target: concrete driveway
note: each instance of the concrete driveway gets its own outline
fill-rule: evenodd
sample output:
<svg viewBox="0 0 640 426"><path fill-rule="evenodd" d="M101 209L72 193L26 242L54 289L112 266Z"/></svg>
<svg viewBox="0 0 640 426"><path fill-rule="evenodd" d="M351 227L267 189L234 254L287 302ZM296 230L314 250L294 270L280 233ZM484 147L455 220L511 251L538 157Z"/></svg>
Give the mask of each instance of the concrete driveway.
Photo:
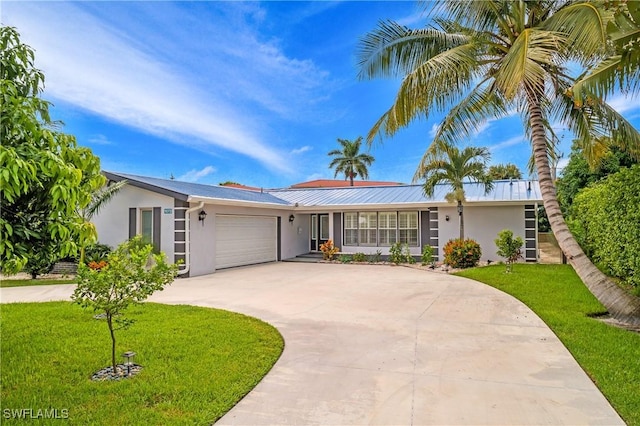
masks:
<svg viewBox="0 0 640 426"><path fill-rule="evenodd" d="M462 278L403 267L294 263L273 263L227 270L206 276L178 280L164 291L151 297L154 302L215 307L244 313L263 319L279 329L285 340L285 350L273 369L256 388L220 420L217 424L315 424L348 425L377 424L410 425L445 424L494 424L498 425L535 424L624 424L620 418L548 327L525 306L513 298L490 287ZM2 288L2 302L68 299L73 286Z"/></svg>

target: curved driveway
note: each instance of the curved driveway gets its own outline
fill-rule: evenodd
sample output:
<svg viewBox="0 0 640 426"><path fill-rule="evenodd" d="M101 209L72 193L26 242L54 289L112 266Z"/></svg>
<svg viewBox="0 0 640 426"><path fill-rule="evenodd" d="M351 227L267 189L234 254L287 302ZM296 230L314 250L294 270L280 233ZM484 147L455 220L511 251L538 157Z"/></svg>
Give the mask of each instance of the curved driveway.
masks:
<svg viewBox="0 0 640 426"><path fill-rule="evenodd" d="M349 425L378 424L409 425L444 424L488 424L505 425L528 424L624 424L620 418L548 327L522 303L492 288L467 279L409 268L385 266L295 263L273 263L221 271L211 275L179 280L150 300L173 304L188 304L226 309L258 317L277 327L285 338L285 350L272 370L257 387L220 420L217 424L316 424ZM71 294L72 286L44 286L1 289L2 302L66 299Z"/></svg>

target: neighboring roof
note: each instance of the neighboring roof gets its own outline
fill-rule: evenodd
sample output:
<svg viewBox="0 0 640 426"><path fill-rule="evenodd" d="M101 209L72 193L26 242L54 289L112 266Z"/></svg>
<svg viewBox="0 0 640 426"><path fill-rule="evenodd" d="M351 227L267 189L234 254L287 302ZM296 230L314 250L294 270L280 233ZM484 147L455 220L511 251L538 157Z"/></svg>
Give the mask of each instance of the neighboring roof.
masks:
<svg viewBox="0 0 640 426"><path fill-rule="evenodd" d="M327 188L347 187L351 186L350 180L315 179L310 181L298 183L290 186L291 189L302 188L322 188L329 187ZM354 180L353 184L358 187L367 186L393 186L402 185L402 183L381 181L366 181Z"/></svg>
<svg viewBox="0 0 640 426"><path fill-rule="evenodd" d="M287 201L276 197L268 193L220 186L192 183L173 180L148 177L120 173L104 172L108 179L119 181L125 179L132 185L173 197L185 201L207 201L224 200L228 202L255 203L265 204L288 205Z"/></svg>
<svg viewBox="0 0 640 426"><path fill-rule="evenodd" d="M220 186L225 187L229 187L233 188L240 189L255 191L262 191L262 188L247 186L242 184L230 182L228 183L224 183L220 184Z"/></svg>
<svg viewBox="0 0 640 426"><path fill-rule="evenodd" d="M447 185L437 185L432 197L425 197L422 185L403 185L331 188L277 189L256 191L223 186L192 183L119 173L103 172L109 179L118 181L126 178L131 185L170 196L185 201L195 202L202 201L210 203L251 204L269 206L323 207L336 207L355 208L359 206L378 206L382 205L411 206L430 204L447 204L445 197L452 189ZM518 180L494 180L494 189L485 195L482 185L474 183L465 183L464 188L467 201L475 203L511 202L515 203L530 202L534 203L542 200L538 181Z"/></svg>
<svg viewBox="0 0 640 426"><path fill-rule="evenodd" d="M388 204L397 205L413 205L429 203L434 204L446 204L445 195L451 191L451 187L447 185L437 185L432 197L425 197L422 185L398 185L396 186L328 188L269 190L270 193L295 205L302 206L360 206ZM467 202L519 202L526 201L535 202L541 200L540 189L537 181L517 180L494 181L494 189L485 195L483 187L479 184L469 182L464 185L465 194Z"/></svg>

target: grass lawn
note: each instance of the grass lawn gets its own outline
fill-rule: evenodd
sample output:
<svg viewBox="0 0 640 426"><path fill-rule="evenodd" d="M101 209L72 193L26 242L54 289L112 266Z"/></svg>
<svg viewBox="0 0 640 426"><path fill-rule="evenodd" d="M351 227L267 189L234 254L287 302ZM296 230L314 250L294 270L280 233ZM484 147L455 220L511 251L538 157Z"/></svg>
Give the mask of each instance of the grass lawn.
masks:
<svg viewBox="0 0 640 426"><path fill-rule="evenodd" d="M142 372L132 378L114 382L93 382L89 377L96 371L110 364L110 339L106 322L93 318L93 313L69 302L1 304L2 329L1 366L2 377L1 402L3 414L5 409L48 409L67 410L71 424L109 425L172 424L211 424L231 408L260 381L278 359L284 347L283 339L275 328L259 320L231 312L190 306L174 306L149 303L130 308L128 317L137 321L130 329L116 331L118 363L122 362L121 354L129 349L138 352L134 362L143 366ZM25 421L7 419L3 416L2 424L17 424ZM61 420L48 420L53 424Z"/></svg>
<svg viewBox="0 0 640 426"><path fill-rule="evenodd" d="M75 284L77 280L73 279L11 279L2 279L0 282L0 287L9 287L30 286L45 285L68 284Z"/></svg>
<svg viewBox="0 0 640 426"><path fill-rule="evenodd" d="M606 310L589 292L569 265L550 265L516 264L512 274L506 274L504 264L461 271L457 275L470 278L490 285L515 297L531 308L556 334L618 412L628 425L640 425L640 334L611 326L588 316L595 314L602 313Z"/></svg>

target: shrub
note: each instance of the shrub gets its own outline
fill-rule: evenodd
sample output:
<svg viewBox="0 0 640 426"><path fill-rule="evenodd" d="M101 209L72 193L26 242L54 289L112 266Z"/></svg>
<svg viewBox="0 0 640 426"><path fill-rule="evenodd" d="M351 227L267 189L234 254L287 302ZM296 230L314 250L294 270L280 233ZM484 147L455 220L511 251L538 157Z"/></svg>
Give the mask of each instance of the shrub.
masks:
<svg viewBox="0 0 640 426"><path fill-rule="evenodd" d="M498 233L498 237L495 241L495 243L498 248L497 254L502 257L506 258L506 272L511 272L512 268L512 264L520 258L522 258L521 249L523 242L522 238L518 236L514 239L512 230L504 229Z"/></svg>
<svg viewBox="0 0 640 426"><path fill-rule="evenodd" d="M366 262L367 260L367 255L361 252L360 252L353 254L352 259L355 262Z"/></svg>
<svg viewBox="0 0 640 426"><path fill-rule="evenodd" d="M403 247L402 251L403 257L403 261L410 264L414 264L415 263L415 259L412 255L410 251L410 248L408 244L404 244Z"/></svg>
<svg viewBox="0 0 640 426"><path fill-rule="evenodd" d="M342 263L350 263L352 260L352 256L345 254L343 254L338 257L338 261L339 261Z"/></svg>
<svg viewBox="0 0 640 426"><path fill-rule="evenodd" d="M380 262L382 258L382 254L381 250L377 250L375 254L372 254L368 256L368 261L371 263L376 263Z"/></svg>
<svg viewBox="0 0 640 426"><path fill-rule="evenodd" d="M331 239L330 238L327 242L320 245L320 249L323 254L323 259L326 260L333 260L334 256L340 251L339 247L336 247Z"/></svg>
<svg viewBox="0 0 640 426"><path fill-rule="evenodd" d="M422 250L421 259L421 264L424 266L428 264L432 264L433 262L433 248L429 245L425 245Z"/></svg>
<svg viewBox="0 0 640 426"><path fill-rule="evenodd" d="M628 168L624 168L590 187L584 189L575 197L572 209L572 216L574 220L570 222L571 228L584 250L605 273L620 278L636 288L636 293L640 287L640 208L640 164Z"/></svg>
<svg viewBox="0 0 640 426"><path fill-rule="evenodd" d="M112 248L105 244L98 243L87 246L85 250L85 261L87 264L91 262L99 262L106 259L109 254L112 250Z"/></svg>
<svg viewBox="0 0 640 426"><path fill-rule="evenodd" d="M463 240L459 239L453 239L448 241L444 247L444 263L454 268L467 268L476 266L481 256L481 249L479 244L475 241L471 239L467 239Z"/></svg>
<svg viewBox="0 0 640 426"><path fill-rule="evenodd" d="M397 265L398 264L402 263L404 258L402 251L402 244L398 242L396 242L390 247L389 252L389 261Z"/></svg>

